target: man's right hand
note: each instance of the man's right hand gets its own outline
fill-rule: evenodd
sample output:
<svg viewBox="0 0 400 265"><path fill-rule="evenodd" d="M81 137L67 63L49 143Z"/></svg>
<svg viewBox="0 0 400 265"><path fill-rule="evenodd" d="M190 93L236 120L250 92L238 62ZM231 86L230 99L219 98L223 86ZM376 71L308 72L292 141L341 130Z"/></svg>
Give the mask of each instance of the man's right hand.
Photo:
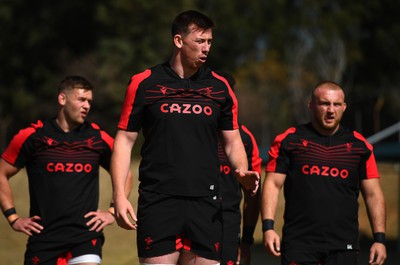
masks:
<svg viewBox="0 0 400 265"><path fill-rule="evenodd" d="M32 234L34 233L39 234L43 230L43 226L42 226L37 222L41 220L42 219L38 216L32 216L34 217L24 218L18 218L12 225L13 230L24 233L30 236L34 235Z"/></svg>

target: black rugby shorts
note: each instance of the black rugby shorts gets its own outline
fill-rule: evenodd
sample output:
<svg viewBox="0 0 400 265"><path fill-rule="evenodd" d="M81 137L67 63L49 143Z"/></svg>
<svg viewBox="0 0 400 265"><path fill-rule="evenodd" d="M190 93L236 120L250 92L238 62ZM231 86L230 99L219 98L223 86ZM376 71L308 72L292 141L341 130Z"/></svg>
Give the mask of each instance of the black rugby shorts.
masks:
<svg viewBox="0 0 400 265"><path fill-rule="evenodd" d="M358 265L359 257L359 251L355 250L341 250L337 251L315 252L301 252L287 251L283 251L282 255L281 264L284 265Z"/></svg>
<svg viewBox="0 0 400 265"><path fill-rule="evenodd" d="M104 236L102 235L99 237L82 243L74 244L69 243L63 246L59 246L55 247L51 243L41 244L40 242L40 247L36 245L31 248L29 244L25 253L25 258L24 265L54 265L67 264L68 260L72 258L90 254L102 256L102 246L104 242Z"/></svg>
<svg viewBox="0 0 400 265"><path fill-rule="evenodd" d="M238 250L240 243L240 232L241 216L240 205L236 206L233 205L229 206L223 206L223 238L221 252L221 265L232 264L236 264L238 252Z"/></svg>
<svg viewBox="0 0 400 265"><path fill-rule="evenodd" d="M220 253L222 234L221 202L218 196L204 197L198 197L176 196L161 194L140 190L139 195L137 216L138 218L137 241L138 255L143 258L160 256L172 253L176 251L187 250L207 259L220 260Z"/></svg>

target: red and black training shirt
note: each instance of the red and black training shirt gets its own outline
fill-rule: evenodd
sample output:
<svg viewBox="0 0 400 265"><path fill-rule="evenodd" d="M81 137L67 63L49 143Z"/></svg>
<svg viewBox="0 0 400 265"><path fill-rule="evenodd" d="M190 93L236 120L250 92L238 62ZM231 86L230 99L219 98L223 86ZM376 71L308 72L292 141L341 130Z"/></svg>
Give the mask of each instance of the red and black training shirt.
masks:
<svg viewBox="0 0 400 265"><path fill-rule="evenodd" d="M286 179L284 185L285 206L283 236L283 248L302 251L307 250L313 251L318 250L344 250L358 249L358 218L360 182L373 178L379 178L377 167L372 147L361 134L342 127L332 136L324 136L319 134L310 123L305 125L290 128L285 132L276 137L269 151L269 160L266 168L266 172L274 172L286 174Z"/></svg>
<svg viewBox="0 0 400 265"><path fill-rule="evenodd" d="M171 68L169 64L165 63L146 70L132 77L126 91L125 98L118 127L122 130L137 132L142 129L145 140L141 150L142 159L139 170L140 189L166 194L184 196L206 196L215 195L217 188L219 171L218 148L218 131L238 129L237 118L237 100L226 79L216 74L208 68L204 67L200 68L197 73L189 78L180 78Z"/></svg>
<svg viewBox="0 0 400 265"><path fill-rule="evenodd" d="M26 167L29 182L30 204L30 216L38 215L42 218L40 222L45 228L41 233L30 237L30 242L52 242L53 245L74 242L81 242L89 240L97 236L98 232L90 231L86 224L88 220L84 218L85 213L98 210L99 188L99 165L109 170L113 138L95 124L86 122L73 131L66 133L56 123L54 118L43 122L40 120L16 134L2 155L2 159L18 168Z"/></svg>

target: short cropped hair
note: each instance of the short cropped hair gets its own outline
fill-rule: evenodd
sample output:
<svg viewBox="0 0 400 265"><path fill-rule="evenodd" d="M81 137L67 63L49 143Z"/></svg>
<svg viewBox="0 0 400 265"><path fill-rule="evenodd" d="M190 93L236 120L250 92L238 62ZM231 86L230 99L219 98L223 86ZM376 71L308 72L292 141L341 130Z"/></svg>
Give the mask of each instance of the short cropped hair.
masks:
<svg viewBox="0 0 400 265"><path fill-rule="evenodd" d="M328 86L333 90L341 90L345 95L343 88L337 83L333 81L328 80L324 80L316 84L312 90L311 95L311 101L314 101L315 99L315 92L319 87L324 86Z"/></svg>
<svg viewBox="0 0 400 265"><path fill-rule="evenodd" d="M71 90L75 88L82 88L88 90L93 90L94 88L90 82L83 77L81 76L74 75L72 76L67 76L59 83L58 88L58 92L66 91L67 90Z"/></svg>
<svg viewBox="0 0 400 265"><path fill-rule="evenodd" d="M172 23L171 32L173 37L177 34L180 34L185 35L189 33L189 29L190 25L195 24L198 28L203 29L207 29L215 27L215 22L210 18L204 14L200 12L193 10L189 10L181 13L176 16Z"/></svg>

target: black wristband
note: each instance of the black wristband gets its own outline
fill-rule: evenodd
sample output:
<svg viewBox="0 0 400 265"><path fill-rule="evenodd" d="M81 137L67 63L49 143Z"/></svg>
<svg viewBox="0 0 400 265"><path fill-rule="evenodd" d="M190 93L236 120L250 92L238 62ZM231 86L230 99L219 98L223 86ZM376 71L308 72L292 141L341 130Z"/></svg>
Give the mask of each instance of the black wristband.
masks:
<svg viewBox="0 0 400 265"><path fill-rule="evenodd" d="M273 230L274 228L274 220L270 219L264 219L266 220L262 220L262 232L265 232L269 230Z"/></svg>
<svg viewBox="0 0 400 265"><path fill-rule="evenodd" d="M12 227L14 223L18 220L19 220L19 217L17 217L17 218L13 220L10 224L11 228Z"/></svg>
<svg viewBox="0 0 400 265"><path fill-rule="evenodd" d="M4 216L7 218L12 215L15 214L16 214L16 210L13 206L13 208L11 208L3 212Z"/></svg>
<svg viewBox="0 0 400 265"><path fill-rule="evenodd" d="M385 244L386 242L386 238L385 233L381 232L376 232L378 233L374 233L374 242L379 243Z"/></svg>
<svg viewBox="0 0 400 265"><path fill-rule="evenodd" d="M255 226L243 226L242 239L241 241L244 243L248 243L246 244L251 245L254 243L253 233L254 235Z"/></svg>

